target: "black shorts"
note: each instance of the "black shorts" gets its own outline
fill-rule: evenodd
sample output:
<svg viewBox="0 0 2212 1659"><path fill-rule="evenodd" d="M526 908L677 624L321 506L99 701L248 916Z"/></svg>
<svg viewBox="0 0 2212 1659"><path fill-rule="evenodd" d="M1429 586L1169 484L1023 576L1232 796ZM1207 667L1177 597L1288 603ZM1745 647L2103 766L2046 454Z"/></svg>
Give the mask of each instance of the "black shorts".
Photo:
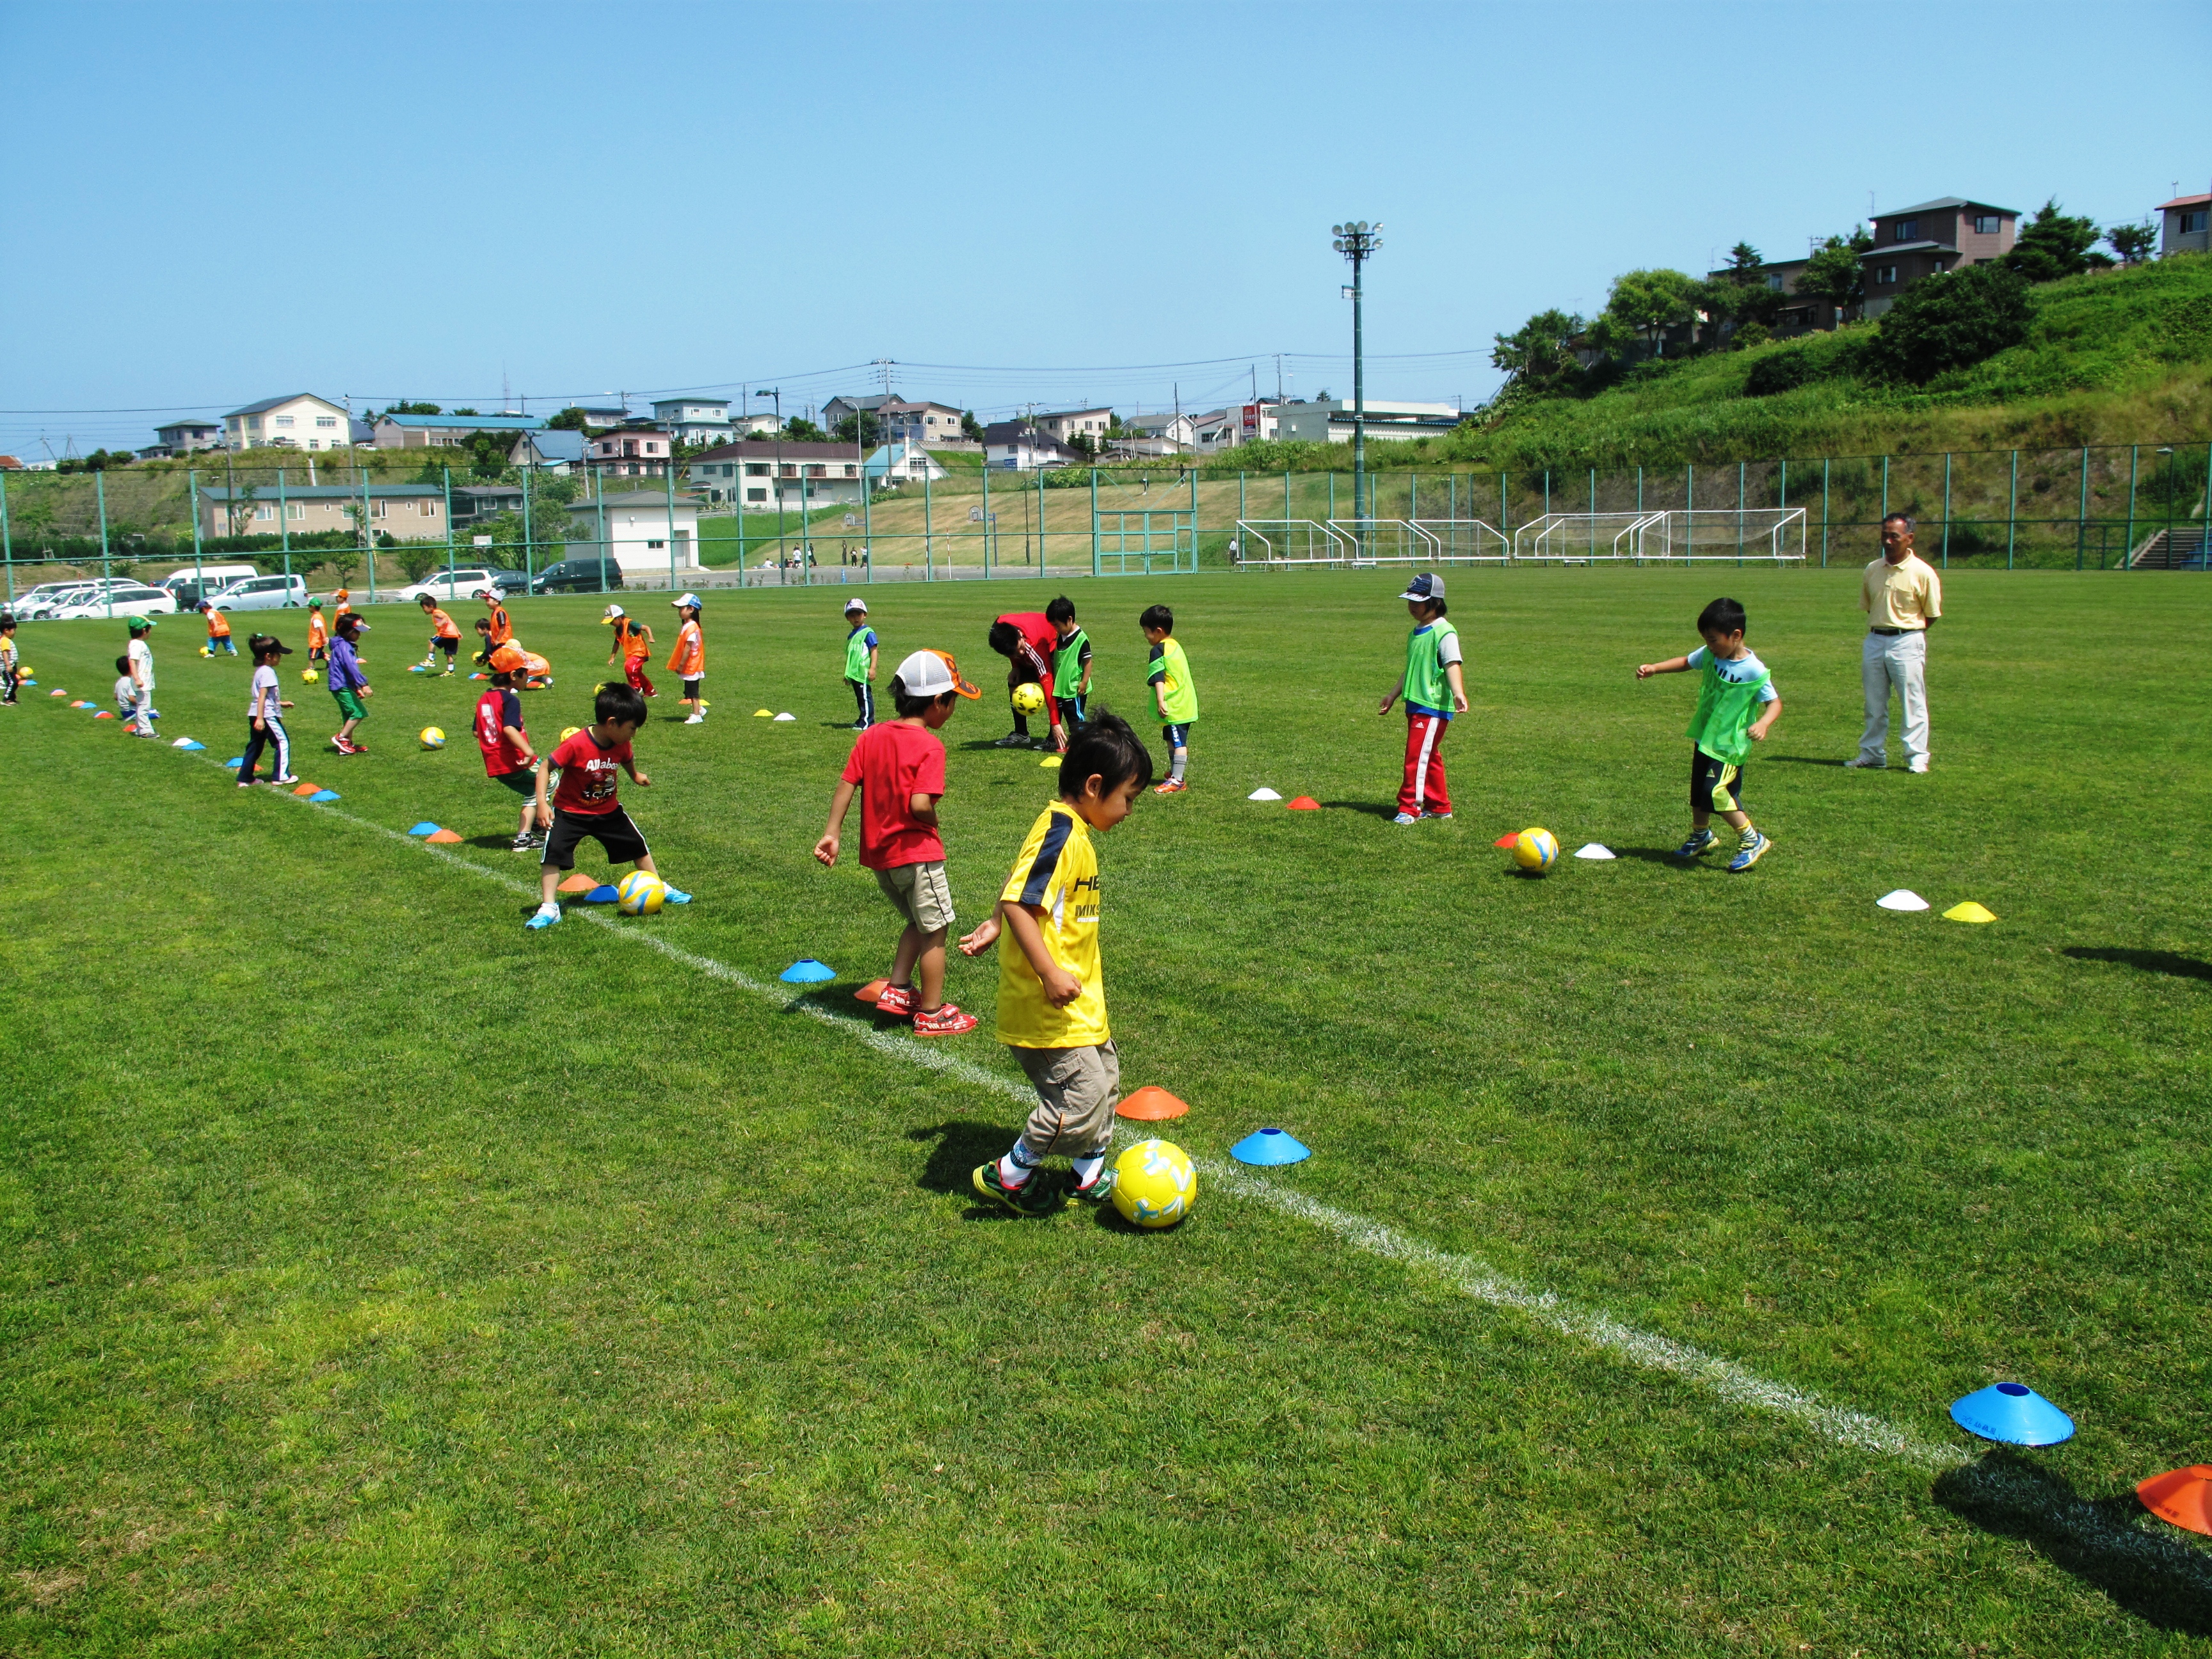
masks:
<svg viewBox="0 0 2212 1659"><path fill-rule="evenodd" d="M526 767L502 773L490 775L491 781L525 798L534 798L536 790L534 769Z"/></svg>
<svg viewBox="0 0 2212 1659"><path fill-rule="evenodd" d="M1721 761L1693 748L1691 777L1691 803L1693 811L1704 813L1717 811L1725 812L1741 810L1743 769L1741 764Z"/></svg>
<svg viewBox="0 0 2212 1659"><path fill-rule="evenodd" d="M1079 698L1056 697L1054 701L1060 712L1061 726L1071 731L1084 722Z"/></svg>
<svg viewBox="0 0 2212 1659"><path fill-rule="evenodd" d="M683 680L684 695L680 701L696 702L701 698L701 678L690 678Z"/></svg>
<svg viewBox="0 0 2212 1659"><path fill-rule="evenodd" d="M457 637L439 636L434 638L433 641L434 647L443 650L450 660L456 655L459 641Z"/></svg>
<svg viewBox="0 0 2212 1659"><path fill-rule="evenodd" d="M647 842L624 811L618 806L608 813L577 814L556 807L542 861L543 866L567 871L574 867L575 848L586 837L599 842L610 863L635 862L650 855Z"/></svg>

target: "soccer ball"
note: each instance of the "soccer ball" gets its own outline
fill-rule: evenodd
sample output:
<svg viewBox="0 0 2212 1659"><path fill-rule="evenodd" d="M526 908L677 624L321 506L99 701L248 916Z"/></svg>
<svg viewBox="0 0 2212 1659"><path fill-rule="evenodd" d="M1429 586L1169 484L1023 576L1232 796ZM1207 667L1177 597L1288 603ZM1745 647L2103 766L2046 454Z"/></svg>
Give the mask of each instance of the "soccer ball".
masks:
<svg viewBox="0 0 2212 1659"><path fill-rule="evenodd" d="M211 658L213 653L210 647L204 645L199 649L198 653L204 659Z"/></svg>
<svg viewBox="0 0 2212 1659"><path fill-rule="evenodd" d="M1045 696L1040 686L1033 683L1026 683L1015 688L1012 696L1012 708L1025 716L1041 713L1045 707Z"/></svg>
<svg viewBox="0 0 2212 1659"><path fill-rule="evenodd" d="M446 744L446 735L441 728L432 726L424 727L419 734L419 740L422 748L426 750L441 749Z"/></svg>
<svg viewBox="0 0 2212 1659"><path fill-rule="evenodd" d="M1522 869L1540 875L1548 871L1558 859L1559 850L1557 841L1549 831L1541 828L1530 828L1520 833L1516 839L1512 850L1516 863Z"/></svg>
<svg viewBox="0 0 2212 1659"><path fill-rule="evenodd" d="M1197 1174L1188 1155L1171 1142L1152 1138L1126 1149L1115 1161L1112 1201L1124 1218L1143 1229L1161 1229L1175 1225L1188 1214L1197 1195Z"/></svg>
<svg viewBox="0 0 2212 1659"><path fill-rule="evenodd" d="M319 677L317 672L312 668L302 671L301 678L303 684L313 684L317 683Z"/></svg>
<svg viewBox="0 0 2212 1659"><path fill-rule="evenodd" d="M623 877L617 885L618 908L623 914L633 915L658 914L663 908L666 893L665 885L655 874L641 870L634 870Z"/></svg>
<svg viewBox="0 0 2212 1659"><path fill-rule="evenodd" d="M562 730L560 735L560 741L564 742L572 737L577 734L580 728L574 726Z"/></svg>

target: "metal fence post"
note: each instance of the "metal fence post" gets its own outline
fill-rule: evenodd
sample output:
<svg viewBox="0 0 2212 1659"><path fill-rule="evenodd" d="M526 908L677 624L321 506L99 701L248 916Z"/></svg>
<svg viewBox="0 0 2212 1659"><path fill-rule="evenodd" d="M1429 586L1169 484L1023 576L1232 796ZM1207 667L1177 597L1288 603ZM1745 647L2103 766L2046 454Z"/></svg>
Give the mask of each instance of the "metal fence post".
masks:
<svg viewBox="0 0 2212 1659"><path fill-rule="evenodd" d="M201 568L203 543L200 505L198 489L196 469L188 469L188 489L192 520L194 550L194 577L196 595L203 583Z"/></svg>
<svg viewBox="0 0 2212 1659"><path fill-rule="evenodd" d="M666 521L665 526L670 562L670 588L672 592L680 592L677 580L677 567L673 482L674 465L672 454L670 462L664 471Z"/></svg>
<svg viewBox="0 0 2212 1659"><path fill-rule="evenodd" d="M1941 550L1941 568L1948 569L1948 543L1951 526L1953 489L1953 454L1946 451L1944 457L1944 495L1943 514L1944 522Z"/></svg>
<svg viewBox="0 0 2212 1659"><path fill-rule="evenodd" d="M1825 569L1828 562L1830 538L1830 492L1832 458L1823 457L1821 498L1821 568Z"/></svg>
<svg viewBox="0 0 2212 1659"><path fill-rule="evenodd" d="M447 603L452 604L455 582L455 554L452 527L450 467L441 467L445 534L448 562Z"/></svg>
<svg viewBox="0 0 2212 1659"><path fill-rule="evenodd" d="M864 546L862 551L866 574L864 580L866 585L872 585L872 493L864 459L862 464L860 484L862 494ZM884 475L889 479L890 465L890 449L887 441L883 450L886 459Z"/></svg>
<svg viewBox="0 0 2212 1659"><path fill-rule="evenodd" d="M277 471L277 482L279 500L280 539L283 554L283 574L289 580L291 574L289 534L289 504L287 489L286 469L279 468Z"/></svg>
<svg viewBox="0 0 2212 1659"><path fill-rule="evenodd" d="M2090 464L2091 460L2089 447L2084 445L2081 455L2080 490L2077 520L2076 571L2083 568L2089 492Z"/></svg>
<svg viewBox="0 0 2212 1659"><path fill-rule="evenodd" d="M1890 456L1886 452L1881 458L1881 510L1885 521L1889 511Z"/></svg>
<svg viewBox="0 0 2212 1659"><path fill-rule="evenodd" d="M993 559L992 534L993 528L988 483L989 465L987 451L981 477L982 487L983 578L987 582L990 579ZM1015 448L1015 455L1018 458L1018 443Z"/></svg>
<svg viewBox="0 0 2212 1659"><path fill-rule="evenodd" d="M925 468L925 583L933 581L933 506L931 473Z"/></svg>
<svg viewBox="0 0 2212 1659"><path fill-rule="evenodd" d="M1192 574L1199 570L1200 528L1198 470L1194 465L1187 472L1190 494L1190 513L1193 534L1193 562L1190 568ZM1174 561L1175 568L1180 568L1179 557Z"/></svg>
<svg viewBox="0 0 2212 1659"><path fill-rule="evenodd" d="M2133 537L2136 509L2140 445L2130 445L2130 465L2126 531L2124 544L2124 568L2132 568Z"/></svg>
<svg viewBox="0 0 2212 1659"><path fill-rule="evenodd" d="M1593 465L1588 471L1587 490L1587 508L1589 517L1587 553L1593 560L1595 556L1595 470Z"/></svg>
<svg viewBox="0 0 2212 1659"><path fill-rule="evenodd" d="M602 594L608 591L605 569L608 556L604 487L605 469L604 465L594 472L595 499L598 521L598 564ZM778 480L777 502L780 532L781 527L781 481Z"/></svg>
<svg viewBox="0 0 2212 1659"><path fill-rule="evenodd" d="M2010 453L2010 479L2008 493L2007 570L2014 568L2014 544L2016 530L2018 469L2018 451L2015 447Z"/></svg>
<svg viewBox="0 0 2212 1659"><path fill-rule="evenodd" d="M1689 562L1694 557L1695 542L1694 501L1694 464L1686 464L1685 550L1685 569L1690 568Z"/></svg>
<svg viewBox="0 0 2212 1659"><path fill-rule="evenodd" d="M1249 516L1246 496L1246 484L1247 474L1240 470L1238 476L1239 495L1238 500L1238 518L1240 528L1237 538L1233 538L1241 542L1242 531L1241 526ZM1241 568L1242 550L1240 544L1238 563Z"/></svg>
<svg viewBox="0 0 2212 1659"><path fill-rule="evenodd" d="M373 522L373 503L365 467L356 466L357 475L362 488L363 537L368 579L368 604L376 603L376 555L375 532Z"/></svg>
<svg viewBox="0 0 2212 1659"><path fill-rule="evenodd" d="M1099 522L1097 497L1098 483L1098 470L1095 465L1089 470L1090 534L1091 554L1091 574L1094 578L1100 574Z"/></svg>
<svg viewBox="0 0 2212 1659"><path fill-rule="evenodd" d="M111 620L113 613L113 589L107 529L104 502L104 470L94 473L104 586L107 615Z"/></svg>
<svg viewBox="0 0 2212 1659"><path fill-rule="evenodd" d="M1747 463L1740 459L1739 472L1737 543L1738 567L1741 568Z"/></svg>
<svg viewBox="0 0 2212 1659"><path fill-rule="evenodd" d="M531 479L534 466L526 465L520 470L523 495L524 545L526 570L526 595L534 584L532 502L531 494Z"/></svg>
<svg viewBox="0 0 2212 1659"><path fill-rule="evenodd" d="M1041 580L1047 576L1046 532L1045 469L1041 465L1036 469L1037 555L1038 574Z"/></svg>
<svg viewBox="0 0 2212 1659"><path fill-rule="evenodd" d="M2199 543L2200 568L2212 574L2212 442L2208 442L2207 447L2203 529L2200 533Z"/></svg>
<svg viewBox="0 0 2212 1659"><path fill-rule="evenodd" d="M0 475L0 562L4 562L6 581L6 603L11 612L15 603L12 566L12 541L9 523L4 475Z"/></svg>

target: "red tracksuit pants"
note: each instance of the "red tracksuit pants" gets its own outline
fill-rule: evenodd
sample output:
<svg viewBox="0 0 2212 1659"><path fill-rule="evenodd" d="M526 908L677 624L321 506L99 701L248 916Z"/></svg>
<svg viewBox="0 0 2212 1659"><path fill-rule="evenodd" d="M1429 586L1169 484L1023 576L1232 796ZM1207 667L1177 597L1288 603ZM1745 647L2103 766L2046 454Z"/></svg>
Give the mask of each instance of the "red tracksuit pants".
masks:
<svg viewBox="0 0 2212 1659"><path fill-rule="evenodd" d="M645 673L646 659L641 657L626 657L624 662L626 678L629 685L648 696L657 696L654 686Z"/></svg>
<svg viewBox="0 0 2212 1659"><path fill-rule="evenodd" d="M1449 814L1452 810L1440 750L1449 722L1443 716L1407 708L1408 728L1404 764L1404 778L1397 804L1399 811L1417 815L1424 811Z"/></svg>

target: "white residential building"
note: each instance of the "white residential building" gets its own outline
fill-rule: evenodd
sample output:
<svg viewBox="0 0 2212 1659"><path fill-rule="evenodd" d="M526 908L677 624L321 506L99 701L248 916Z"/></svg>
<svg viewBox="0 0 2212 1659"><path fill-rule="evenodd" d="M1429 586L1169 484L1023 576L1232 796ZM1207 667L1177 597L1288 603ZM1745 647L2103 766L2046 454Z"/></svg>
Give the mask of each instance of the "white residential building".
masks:
<svg viewBox="0 0 2212 1659"><path fill-rule="evenodd" d="M349 414L343 405L307 392L264 399L222 416L223 436L232 450L270 447L313 451L347 448L350 434Z"/></svg>
<svg viewBox="0 0 2212 1659"><path fill-rule="evenodd" d="M1103 447L1106 432L1115 421L1110 408L1098 407L1039 414L1030 422L1043 434L1066 444L1079 435L1090 439L1095 447Z"/></svg>
<svg viewBox="0 0 2212 1659"><path fill-rule="evenodd" d="M1461 410L1453 404L1370 401L1365 408L1365 425L1369 439L1390 440L1441 434L1453 430L1462 421ZM1294 401L1274 407L1277 435L1286 441L1352 443L1356 425L1352 402L1342 398L1306 402Z"/></svg>
<svg viewBox="0 0 2212 1659"><path fill-rule="evenodd" d="M2181 252L2212 252L2212 194L2194 194L2178 197L2160 204L2161 228L2160 252L2161 258Z"/></svg>
<svg viewBox="0 0 2212 1659"><path fill-rule="evenodd" d="M712 444L727 441L735 435L727 399L690 398L656 399L651 404L655 425L686 444Z"/></svg>
<svg viewBox="0 0 2212 1659"><path fill-rule="evenodd" d="M686 486L703 492L708 503L732 503L745 511L792 510L834 503L858 504L863 499L863 459L850 444L746 439L705 451L684 463Z"/></svg>
<svg viewBox="0 0 2212 1659"><path fill-rule="evenodd" d="M602 499L581 498L569 505L570 524L565 556L573 559L613 558L625 572L667 574L672 563L677 572L696 568L698 501L691 496L677 496L672 513L665 492L639 490L606 495Z"/></svg>
<svg viewBox="0 0 2212 1659"><path fill-rule="evenodd" d="M1079 465L1085 459L1081 454L1050 435L1040 432L1025 422L995 422L986 428L983 442L988 469L1024 471Z"/></svg>

